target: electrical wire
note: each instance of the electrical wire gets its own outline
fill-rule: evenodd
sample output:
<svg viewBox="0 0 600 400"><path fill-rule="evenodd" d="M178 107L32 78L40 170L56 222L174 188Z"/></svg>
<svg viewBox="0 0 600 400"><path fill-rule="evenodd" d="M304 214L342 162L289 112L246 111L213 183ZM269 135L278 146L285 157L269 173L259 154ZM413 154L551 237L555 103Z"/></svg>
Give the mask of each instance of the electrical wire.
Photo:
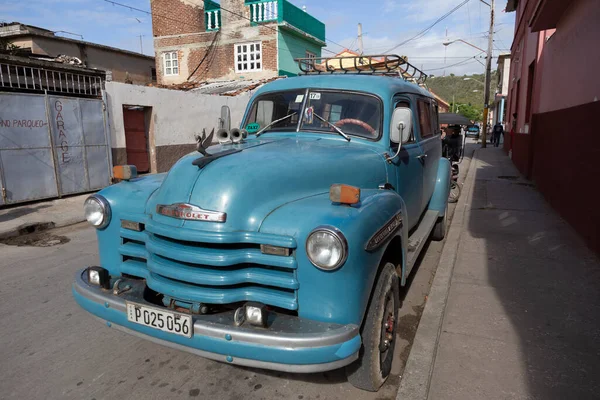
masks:
<svg viewBox="0 0 600 400"><path fill-rule="evenodd" d="M412 37L404 41L385 52L386 53L393 51L411 41L419 38L423 36L433 28L433 27L469 2L471 0L465 0L459 4L445 14L438 18L435 22Z"/></svg>
<svg viewBox="0 0 600 400"><path fill-rule="evenodd" d="M113 5L114 6L118 6L129 9L133 11L144 13L151 16L155 16L170 20L176 22L180 24L186 24L184 21L178 20L178 19L145 10L111 0L102 0ZM226 9L221 6L220 9L240 18L253 22L250 18L248 18L243 15L233 11ZM277 33L280 31L268 25L260 25ZM326 41L341 47L343 50L345 47L338 43L326 38ZM336 55L336 53L332 51L325 48L321 49ZM192 24L187 24L188 25L192 26Z"/></svg>
<svg viewBox="0 0 600 400"><path fill-rule="evenodd" d="M189 81L190 79L197 71L204 62L208 56L212 51L217 41L217 40L220 36L220 31L218 31L215 35L212 42L211 43L207 49L203 57L199 63L186 80ZM214 60L214 56L213 54L213 58ZM213 62L209 62L209 64L211 63Z"/></svg>
<svg viewBox="0 0 600 400"><path fill-rule="evenodd" d="M464 60L457 63L446 66L440 67L441 68L428 69L424 71L426 72L440 70L441 70L453 67L470 63L478 61L475 59L479 54L483 54L481 53L478 54L478 55L471 57L469 57L469 59Z"/></svg>

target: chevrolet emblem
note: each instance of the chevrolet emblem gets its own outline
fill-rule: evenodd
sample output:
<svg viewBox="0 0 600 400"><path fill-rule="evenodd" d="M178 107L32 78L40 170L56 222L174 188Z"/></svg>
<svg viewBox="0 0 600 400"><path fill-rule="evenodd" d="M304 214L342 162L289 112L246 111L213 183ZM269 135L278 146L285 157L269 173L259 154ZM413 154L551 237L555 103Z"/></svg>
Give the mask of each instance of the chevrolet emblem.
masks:
<svg viewBox="0 0 600 400"><path fill-rule="evenodd" d="M199 207L185 203L176 203L169 205L157 205L156 210L157 213L165 216L178 219L198 221L221 222L226 222L227 214L223 212L205 210Z"/></svg>

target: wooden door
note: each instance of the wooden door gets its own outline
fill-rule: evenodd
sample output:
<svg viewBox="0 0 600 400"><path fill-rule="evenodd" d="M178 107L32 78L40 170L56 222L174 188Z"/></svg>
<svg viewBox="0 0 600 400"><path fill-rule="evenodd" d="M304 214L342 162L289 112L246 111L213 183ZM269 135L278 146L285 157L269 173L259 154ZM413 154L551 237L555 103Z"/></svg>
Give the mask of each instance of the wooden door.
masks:
<svg viewBox="0 0 600 400"><path fill-rule="evenodd" d="M124 108L123 110L126 145L127 163L131 165L135 165L139 173L149 172L150 168L148 145L148 139L146 133L144 109L132 109Z"/></svg>

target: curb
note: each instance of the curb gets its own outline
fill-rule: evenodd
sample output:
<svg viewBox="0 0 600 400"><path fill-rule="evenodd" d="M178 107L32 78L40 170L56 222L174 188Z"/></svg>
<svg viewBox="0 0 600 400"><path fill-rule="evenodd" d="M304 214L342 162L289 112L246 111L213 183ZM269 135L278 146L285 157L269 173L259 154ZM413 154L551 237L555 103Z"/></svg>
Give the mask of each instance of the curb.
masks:
<svg viewBox="0 0 600 400"><path fill-rule="evenodd" d="M438 344L453 272L464 223L465 211L473 196L472 187L475 180L476 163L480 149L476 149L473 154L467 175L462 190L463 195L459 198L446 240L424 310L422 314L400 385L397 393L396 400L426 400L428 397Z"/></svg>

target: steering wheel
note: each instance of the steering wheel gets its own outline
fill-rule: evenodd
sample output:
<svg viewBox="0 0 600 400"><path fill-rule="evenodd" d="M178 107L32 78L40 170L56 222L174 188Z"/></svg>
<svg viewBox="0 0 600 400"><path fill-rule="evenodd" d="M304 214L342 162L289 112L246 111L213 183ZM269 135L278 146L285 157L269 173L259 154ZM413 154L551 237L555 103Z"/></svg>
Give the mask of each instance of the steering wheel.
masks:
<svg viewBox="0 0 600 400"><path fill-rule="evenodd" d="M358 119L346 118L347 119L342 119L338 121L334 124L335 126L340 127L346 124L350 124L357 125L368 131L370 134L374 135L376 134L376 130L371 126L367 123L363 121Z"/></svg>

